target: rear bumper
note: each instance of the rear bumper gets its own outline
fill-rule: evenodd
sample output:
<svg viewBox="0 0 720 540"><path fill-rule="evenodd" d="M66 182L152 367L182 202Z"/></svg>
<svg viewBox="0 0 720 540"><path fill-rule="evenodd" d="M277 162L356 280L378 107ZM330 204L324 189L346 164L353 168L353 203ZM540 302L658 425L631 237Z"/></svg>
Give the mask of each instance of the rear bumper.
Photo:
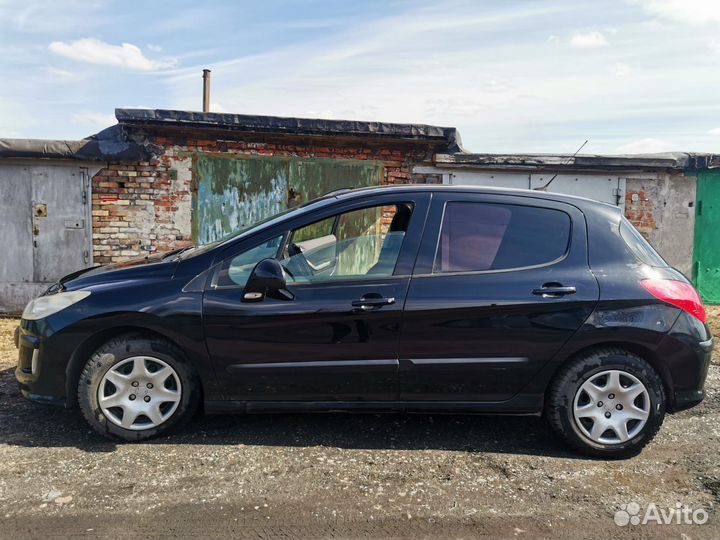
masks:
<svg viewBox="0 0 720 540"><path fill-rule="evenodd" d="M673 413L688 409L697 405L705 398L704 388L712 356L714 341L709 329L705 325L701 330L695 319L688 315L682 314L673 328L663 341L658 351L659 356L665 361L672 382L670 395L668 397L668 412ZM689 329L690 324L695 328Z"/></svg>
<svg viewBox="0 0 720 540"><path fill-rule="evenodd" d="M700 388L685 390L676 390L672 402L672 407L670 412L677 412L688 409L697 405L703 400L705 396L704 385L708 372L714 346L714 341L711 337L710 339L699 343L698 348L699 363L701 367L700 372Z"/></svg>

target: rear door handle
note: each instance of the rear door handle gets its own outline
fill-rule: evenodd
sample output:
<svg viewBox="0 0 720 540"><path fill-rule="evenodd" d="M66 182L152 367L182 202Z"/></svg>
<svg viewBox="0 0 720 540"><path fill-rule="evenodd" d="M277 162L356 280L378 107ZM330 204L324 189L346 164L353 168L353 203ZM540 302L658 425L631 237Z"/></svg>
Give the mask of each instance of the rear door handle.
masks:
<svg viewBox="0 0 720 540"><path fill-rule="evenodd" d="M544 284L541 288L537 288L532 291L534 295L540 295L545 298L560 297L565 295L574 294L577 292L575 286L563 286L559 284Z"/></svg>
<svg viewBox="0 0 720 540"><path fill-rule="evenodd" d="M374 308L378 308L386 305L390 305L395 303L395 298L393 297L383 298L385 297L376 297L370 296L368 297L364 297L358 300L352 301L352 306L358 311L363 311L368 310Z"/></svg>

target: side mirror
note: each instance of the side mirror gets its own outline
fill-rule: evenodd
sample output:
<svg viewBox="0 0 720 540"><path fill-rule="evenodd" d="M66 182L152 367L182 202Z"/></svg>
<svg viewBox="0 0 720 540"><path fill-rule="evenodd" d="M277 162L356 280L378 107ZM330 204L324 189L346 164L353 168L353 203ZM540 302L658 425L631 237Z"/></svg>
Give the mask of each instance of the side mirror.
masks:
<svg viewBox="0 0 720 540"><path fill-rule="evenodd" d="M295 297L286 289L286 281L283 267L277 259L273 258L269 258L259 261L252 271L249 277L243 293L243 302L258 302L263 300L266 296L283 300L291 300Z"/></svg>

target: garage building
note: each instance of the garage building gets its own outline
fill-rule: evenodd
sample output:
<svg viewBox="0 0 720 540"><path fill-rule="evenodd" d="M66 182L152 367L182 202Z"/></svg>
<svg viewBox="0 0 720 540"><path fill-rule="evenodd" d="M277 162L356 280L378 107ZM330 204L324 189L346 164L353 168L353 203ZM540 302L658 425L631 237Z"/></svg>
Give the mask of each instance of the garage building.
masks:
<svg viewBox="0 0 720 540"><path fill-rule="evenodd" d="M0 312L17 312L31 298L61 276L88 265L122 261L147 254L210 242L232 231L336 189L411 182L484 185L536 189L581 195L623 207L626 215L671 264L694 277L706 301L720 303L720 248L712 232L720 209L714 202L720 197L720 156L701 154L668 154L639 156L489 155L464 152L456 129L428 125L289 118L164 110L116 109L118 124L82 141L0 140L0 241L8 247L0 269Z"/></svg>

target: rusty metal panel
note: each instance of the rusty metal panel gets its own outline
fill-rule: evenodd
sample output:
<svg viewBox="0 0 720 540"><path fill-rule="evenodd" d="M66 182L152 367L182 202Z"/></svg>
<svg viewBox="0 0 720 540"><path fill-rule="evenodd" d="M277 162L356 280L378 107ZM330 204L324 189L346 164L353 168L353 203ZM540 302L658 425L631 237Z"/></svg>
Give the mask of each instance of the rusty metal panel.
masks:
<svg viewBox="0 0 720 540"><path fill-rule="evenodd" d="M384 172L383 163L374 161L319 159L267 156L221 156L201 153L194 156L194 170L196 189L194 194L193 237L198 244L204 244L218 239L227 234L248 226L290 207L294 207L336 189L380 185Z"/></svg>
<svg viewBox="0 0 720 540"><path fill-rule="evenodd" d="M87 192L84 172L78 167L34 166L31 172L32 176L33 272L33 281L40 283L51 283L64 275L89 265L89 232L86 223Z"/></svg>
<svg viewBox="0 0 720 540"><path fill-rule="evenodd" d="M288 205L292 207L300 205L334 190L350 188L350 189L381 185L384 169L383 164L373 161L326 159L293 159L290 163L290 180Z"/></svg>
<svg viewBox="0 0 720 540"><path fill-rule="evenodd" d="M0 259L0 312L16 312L21 310L28 301L62 276L89 265L91 249L89 198L89 177L87 167L60 165L13 164L0 163L0 243L3 247L5 256Z"/></svg>
<svg viewBox="0 0 720 540"><path fill-rule="evenodd" d="M198 155L196 159L195 172L197 179L197 190L195 198L195 211L193 217L193 238L199 245L212 242L232 232L250 225L287 208L289 165L288 160L250 159L232 159Z"/></svg>
<svg viewBox="0 0 720 540"><path fill-rule="evenodd" d="M33 268L32 233L30 218L30 212L32 193L31 174L29 166L3 164L0 168L0 240L4 256L0 257L0 283L20 283L32 281Z"/></svg>

